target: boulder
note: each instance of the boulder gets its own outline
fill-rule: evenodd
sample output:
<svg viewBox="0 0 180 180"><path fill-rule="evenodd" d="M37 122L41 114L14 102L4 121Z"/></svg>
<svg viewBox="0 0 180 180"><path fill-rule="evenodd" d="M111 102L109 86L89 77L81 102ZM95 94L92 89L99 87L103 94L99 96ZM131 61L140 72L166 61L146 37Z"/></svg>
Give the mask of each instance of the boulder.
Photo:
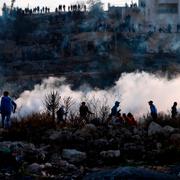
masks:
<svg viewBox="0 0 180 180"><path fill-rule="evenodd" d="M123 149L123 153L130 158L134 159L139 158L141 157L142 159L142 155L143 155L145 151L145 147L143 145L134 143L125 143Z"/></svg>
<svg viewBox="0 0 180 180"><path fill-rule="evenodd" d="M77 137L82 139L82 141L86 139L93 139L93 137L97 137L98 132L96 126L92 124L87 124L81 129L77 130L74 134L75 139L77 139Z"/></svg>
<svg viewBox="0 0 180 180"><path fill-rule="evenodd" d="M120 150L107 150L109 151L104 151L100 152L100 156L103 158L116 158L120 157Z"/></svg>
<svg viewBox="0 0 180 180"><path fill-rule="evenodd" d="M171 143L176 146L180 147L180 134L172 134L170 138Z"/></svg>
<svg viewBox="0 0 180 180"><path fill-rule="evenodd" d="M65 130L61 131L53 131L52 134L49 135L49 140L51 141L60 142L58 143L70 141L72 140L72 135L71 131Z"/></svg>
<svg viewBox="0 0 180 180"><path fill-rule="evenodd" d="M93 124L86 124L83 128L84 131L88 131L92 132L97 130L96 126Z"/></svg>
<svg viewBox="0 0 180 180"><path fill-rule="evenodd" d="M68 160L69 162L76 163L80 162L86 159L87 155L86 157L86 153L79 151L75 149L63 149L62 154L62 156L63 158Z"/></svg>
<svg viewBox="0 0 180 180"><path fill-rule="evenodd" d="M84 177L83 180L92 180L96 179L97 180L114 179L147 179L160 180L158 179L165 180L174 180L179 179L174 175L172 175L158 172L148 169L144 168L132 167L119 167L119 168L108 170L104 170L97 172L91 173Z"/></svg>
<svg viewBox="0 0 180 180"><path fill-rule="evenodd" d="M148 128L148 136L151 136L161 134L163 133L163 128L158 124L154 122L151 122Z"/></svg>
<svg viewBox="0 0 180 180"><path fill-rule="evenodd" d="M45 168L51 168L52 166L52 164L50 163L45 163L44 167L45 165Z"/></svg>
<svg viewBox="0 0 180 180"><path fill-rule="evenodd" d="M43 168L40 164L36 163L32 163L34 164L30 164L26 169L27 172L31 174L35 174L40 175Z"/></svg>
<svg viewBox="0 0 180 180"><path fill-rule="evenodd" d="M68 162L64 160L60 160L58 164L57 165L61 170L67 172L77 170L77 167L75 165Z"/></svg>
<svg viewBox="0 0 180 180"><path fill-rule="evenodd" d="M163 129L164 132L167 136L175 132L175 128L172 127L167 125L168 126L164 126Z"/></svg>
<svg viewBox="0 0 180 180"><path fill-rule="evenodd" d="M101 149L106 148L109 144L107 139L98 139L93 142L95 143L93 143L96 148Z"/></svg>
<svg viewBox="0 0 180 180"><path fill-rule="evenodd" d="M60 135L61 137L61 132L57 131L55 131L49 136L49 140L54 141L58 139L59 139Z"/></svg>

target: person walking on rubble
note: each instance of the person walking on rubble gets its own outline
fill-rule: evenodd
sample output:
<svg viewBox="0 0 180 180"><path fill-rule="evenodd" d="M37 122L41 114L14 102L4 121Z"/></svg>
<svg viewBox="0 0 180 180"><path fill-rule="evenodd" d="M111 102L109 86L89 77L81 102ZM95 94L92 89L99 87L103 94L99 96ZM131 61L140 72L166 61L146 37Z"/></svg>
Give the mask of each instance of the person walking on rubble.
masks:
<svg viewBox="0 0 180 180"><path fill-rule="evenodd" d="M86 104L85 102L82 102L80 108L79 107L80 117L82 120L86 120L87 122L87 115L89 114L93 114L89 109Z"/></svg>
<svg viewBox="0 0 180 180"><path fill-rule="evenodd" d="M3 128L7 128L7 129L11 127L11 119L10 119L12 111L14 114L17 106L15 102L9 97L9 93L8 91L4 91L3 96L1 99L0 110L2 118L2 126Z"/></svg>
<svg viewBox="0 0 180 180"><path fill-rule="evenodd" d="M65 107L62 105L56 113L57 115L57 123L65 122L64 116L65 117L67 115L67 111L66 113L64 109Z"/></svg>
<svg viewBox="0 0 180 180"><path fill-rule="evenodd" d="M150 106L150 110L153 121L156 121L157 119L157 109L155 105L154 105L152 100L148 102L149 106Z"/></svg>
<svg viewBox="0 0 180 180"><path fill-rule="evenodd" d="M116 117L121 110L120 108L118 111L118 108L120 104L120 102L116 101L114 106L112 107L110 116L112 117L115 116Z"/></svg>
<svg viewBox="0 0 180 180"><path fill-rule="evenodd" d="M178 114L177 109L177 102L174 102L174 103L171 109L171 115L172 119L176 118L177 114Z"/></svg>

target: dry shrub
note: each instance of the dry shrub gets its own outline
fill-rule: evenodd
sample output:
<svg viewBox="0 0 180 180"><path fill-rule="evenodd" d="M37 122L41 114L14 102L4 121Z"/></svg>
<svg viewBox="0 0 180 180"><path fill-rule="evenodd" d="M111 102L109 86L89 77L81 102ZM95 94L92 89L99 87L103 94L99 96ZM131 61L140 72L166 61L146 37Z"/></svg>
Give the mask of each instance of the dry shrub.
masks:
<svg viewBox="0 0 180 180"><path fill-rule="evenodd" d="M46 113L34 113L30 115L19 119L13 119L12 127L7 133L5 138L8 139L13 140L13 139L17 141L18 140L23 141L21 140L26 140L26 141L35 143L39 144L42 140L42 139L44 132L50 129L55 129L56 127L56 125L54 121L52 121L52 118Z"/></svg>
<svg viewBox="0 0 180 180"><path fill-rule="evenodd" d="M60 100L61 98L60 94L56 91L52 90L49 94L46 94L46 95L43 102L47 110L51 115L52 117L52 119L55 123L55 114L59 107Z"/></svg>
<svg viewBox="0 0 180 180"><path fill-rule="evenodd" d="M13 121L13 127L17 128L21 128L25 129L30 127L35 128L51 128L55 126L54 120L53 122L49 114L47 113L34 113L30 115L19 119L19 121Z"/></svg>
<svg viewBox="0 0 180 180"><path fill-rule="evenodd" d="M159 114L158 115L158 119L157 117L156 123L157 123L163 127L168 125L173 127L176 128L180 128L180 115L179 115L175 118L173 120L169 114L165 114L161 113ZM149 123L152 122L152 118L150 114L146 114L148 115L144 115L141 119L140 117L140 126L144 127L148 127Z"/></svg>

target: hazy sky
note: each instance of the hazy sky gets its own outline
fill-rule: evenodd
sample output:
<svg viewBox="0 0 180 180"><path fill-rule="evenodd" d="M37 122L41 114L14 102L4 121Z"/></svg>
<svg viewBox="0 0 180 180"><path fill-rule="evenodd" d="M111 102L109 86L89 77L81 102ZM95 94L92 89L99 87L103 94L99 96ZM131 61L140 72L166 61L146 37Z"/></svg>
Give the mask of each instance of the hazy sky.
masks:
<svg viewBox="0 0 180 180"><path fill-rule="evenodd" d="M68 5L78 2L85 2L86 0L82 1L84 0L65 0L67 1L61 0L16 0L15 5L13 6L17 7L15 6L23 7L27 7L29 4L29 7L38 6L38 5L41 6L49 6L51 9L51 11L54 11L55 7L59 5L60 4L64 4ZM108 3L116 5L124 5L127 1L127 3L131 3L132 0L101 0L104 4L106 9ZM10 5L11 4L11 0L0 0L0 6L1 8L3 4L5 1L7 5ZM139 0L133 0L133 2L137 2Z"/></svg>

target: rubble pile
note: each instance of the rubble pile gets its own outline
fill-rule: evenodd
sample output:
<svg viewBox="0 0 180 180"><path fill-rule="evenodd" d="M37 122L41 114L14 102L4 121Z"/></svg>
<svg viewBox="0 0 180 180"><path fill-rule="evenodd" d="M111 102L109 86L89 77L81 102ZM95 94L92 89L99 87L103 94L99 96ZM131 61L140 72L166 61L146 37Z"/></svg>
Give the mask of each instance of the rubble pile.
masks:
<svg viewBox="0 0 180 180"><path fill-rule="evenodd" d="M13 136L12 132L1 129L0 136L0 177L8 179L41 179L45 178L52 179L104 179L108 177L121 178L130 178L134 177L138 178L163 179L178 179L178 175L180 171L180 166L178 165L180 152L180 129L169 126L162 126L154 122L151 122L148 127L126 127L110 125L101 125L87 124L81 128L66 127L39 131L39 136L35 135L37 140L38 141L28 140L24 137L18 137L17 141ZM33 136L33 133L29 136Z"/></svg>

